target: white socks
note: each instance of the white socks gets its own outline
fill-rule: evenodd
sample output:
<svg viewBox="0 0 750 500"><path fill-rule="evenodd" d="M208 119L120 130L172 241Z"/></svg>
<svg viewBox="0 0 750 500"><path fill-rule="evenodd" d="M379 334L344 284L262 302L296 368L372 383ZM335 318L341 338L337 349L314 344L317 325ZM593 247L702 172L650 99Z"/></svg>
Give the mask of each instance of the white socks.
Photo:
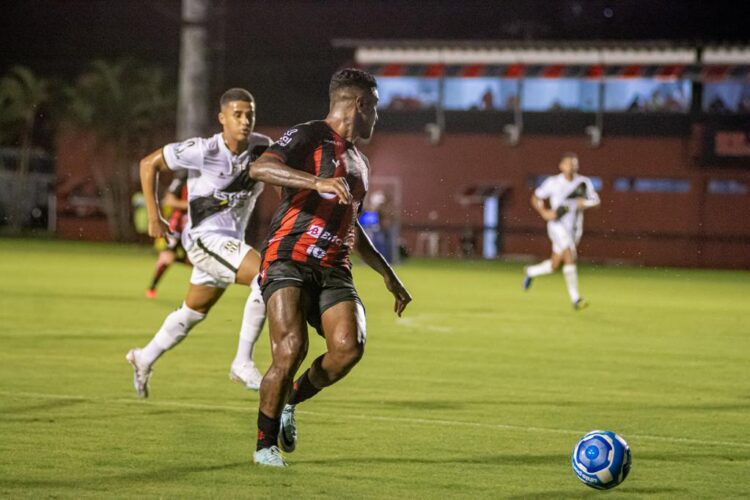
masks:
<svg viewBox="0 0 750 500"><path fill-rule="evenodd" d="M527 267L525 271L526 275L532 278L543 275L550 274L553 272L552 263L549 259L538 264Z"/></svg>
<svg viewBox="0 0 750 500"><path fill-rule="evenodd" d="M580 298L578 287L577 264L565 264L562 269L568 291L571 301L575 304Z"/></svg>
<svg viewBox="0 0 750 500"><path fill-rule="evenodd" d="M181 307L168 315L164 321L160 329L146 347L141 350L138 361L146 366L150 366L165 352L180 343L187 335L192 328L203 320L207 316L189 308L184 303Z"/></svg>
<svg viewBox="0 0 750 500"><path fill-rule="evenodd" d="M253 362L253 355L254 347L259 337L264 325L266 316L266 310L265 306L257 279L254 279L251 284L251 292L246 302L244 311L237 352L234 360L232 366L240 366L249 361Z"/></svg>

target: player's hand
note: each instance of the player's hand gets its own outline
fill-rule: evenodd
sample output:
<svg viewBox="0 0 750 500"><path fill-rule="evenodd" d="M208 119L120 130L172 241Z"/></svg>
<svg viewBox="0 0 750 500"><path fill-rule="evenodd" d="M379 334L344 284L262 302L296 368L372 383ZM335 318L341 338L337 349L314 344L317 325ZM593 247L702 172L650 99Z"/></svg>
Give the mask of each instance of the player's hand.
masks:
<svg viewBox="0 0 750 500"><path fill-rule="evenodd" d="M149 220L148 231L149 236L155 239L163 237L171 232L169 226L167 222L160 218L155 220Z"/></svg>
<svg viewBox="0 0 750 500"><path fill-rule="evenodd" d="M585 205L586 199L582 197L578 197L577 199L576 197L576 205L579 210L582 210L586 208Z"/></svg>
<svg viewBox="0 0 750 500"><path fill-rule="evenodd" d="M558 218L557 213L556 211L549 209L542 211L542 216L545 221L553 221L557 219Z"/></svg>
<svg viewBox="0 0 750 500"><path fill-rule="evenodd" d="M394 312L400 317L408 304L413 300L411 296L397 277L393 274L389 274L384 279L386 287L393 295L395 299Z"/></svg>
<svg viewBox="0 0 750 500"><path fill-rule="evenodd" d="M315 190L319 192L323 198L329 198L338 197L338 204L348 204L352 202L352 197L347 180L343 177L334 177L332 178L317 178L315 182Z"/></svg>

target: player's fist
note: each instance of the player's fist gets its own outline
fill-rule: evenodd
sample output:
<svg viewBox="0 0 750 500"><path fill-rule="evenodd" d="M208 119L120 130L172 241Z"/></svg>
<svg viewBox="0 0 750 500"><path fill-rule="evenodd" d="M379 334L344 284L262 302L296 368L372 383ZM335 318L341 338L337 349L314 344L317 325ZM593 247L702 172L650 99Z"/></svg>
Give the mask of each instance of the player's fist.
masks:
<svg viewBox="0 0 750 500"><path fill-rule="evenodd" d="M394 274L390 273L384 277L386 288L391 292L395 299L394 308L394 312L400 317L408 304L412 301L412 297L398 278Z"/></svg>
<svg viewBox="0 0 750 500"><path fill-rule="evenodd" d="M339 199L338 204L347 204L351 203L352 197L348 184L345 178L341 177L334 177L332 178L317 178L315 182L315 189L324 199L331 199L335 197Z"/></svg>
<svg viewBox="0 0 750 500"><path fill-rule="evenodd" d="M149 220L148 231L149 236L155 239L158 238L163 237L170 232L169 225L163 219L159 218L154 220Z"/></svg>

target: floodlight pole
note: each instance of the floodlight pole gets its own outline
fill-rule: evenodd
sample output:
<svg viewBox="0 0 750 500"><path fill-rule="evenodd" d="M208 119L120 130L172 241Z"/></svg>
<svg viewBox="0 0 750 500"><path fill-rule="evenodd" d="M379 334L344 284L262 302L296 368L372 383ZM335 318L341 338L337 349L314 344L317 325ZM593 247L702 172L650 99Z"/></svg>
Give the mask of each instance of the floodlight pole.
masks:
<svg viewBox="0 0 750 500"><path fill-rule="evenodd" d="M523 116L521 98L522 100L523 84L523 77L518 79L517 95L514 101L513 114L513 123L507 124L502 128L510 145L515 146L520 142L521 135L523 131Z"/></svg>
<svg viewBox="0 0 750 500"><path fill-rule="evenodd" d="M180 53L179 83L177 125L177 139L182 140L192 137L204 135L208 129L208 104L209 78L208 55L208 37L207 20L212 0L182 0L181 48Z"/></svg>

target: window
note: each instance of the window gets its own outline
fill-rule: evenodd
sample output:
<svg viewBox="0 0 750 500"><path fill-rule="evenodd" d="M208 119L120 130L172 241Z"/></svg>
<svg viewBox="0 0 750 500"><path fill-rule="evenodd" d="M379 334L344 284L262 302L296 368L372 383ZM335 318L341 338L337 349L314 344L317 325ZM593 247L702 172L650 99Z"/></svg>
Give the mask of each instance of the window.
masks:
<svg viewBox="0 0 750 500"><path fill-rule="evenodd" d="M598 81L562 78L558 79L540 78L531 78L523 81L521 106L524 111L562 111L566 110L587 111L595 111L598 105L599 85Z"/></svg>
<svg viewBox="0 0 750 500"><path fill-rule="evenodd" d="M488 78L445 78L444 107L449 110L508 110L513 109L515 100L518 94L518 80L512 79Z"/></svg>
<svg viewBox="0 0 750 500"><path fill-rule="evenodd" d="M684 80L668 82L652 79L613 80L605 83L604 106L604 111L623 112L654 111L659 112L687 112L690 106L691 86L689 81Z"/></svg>
<svg viewBox="0 0 750 500"><path fill-rule="evenodd" d="M619 177L614 179L613 186L613 190L616 192L625 192L630 190L630 179L626 178Z"/></svg>
<svg viewBox="0 0 750 500"><path fill-rule="evenodd" d="M723 81L725 82L707 83L704 85L702 102L702 109L707 112L712 113L750 113L750 84L744 83L740 81Z"/></svg>
<svg viewBox="0 0 750 500"><path fill-rule="evenodd" d="M612 184L616 192L625 192L629 191L645 193L686 193L690 191L690 181L686 179L643 178L631 178L617 177Z"/></svg>
<svg viewBox="0 0 750 500"><path fill-rule="evenodd" d="M397 111L412 111L434 107L438 101L439 91L439 80L430 78L408 77L378 77L378 89L380 97L378 108Z"/></svg>
<svg viewBox="0 0 750 500"><path fill-rule="evenodd" d="M707 186L707 192L711 194L730 195L744 195L748 193L748 186L745 182L729 179L711 179Z"/></svg>

